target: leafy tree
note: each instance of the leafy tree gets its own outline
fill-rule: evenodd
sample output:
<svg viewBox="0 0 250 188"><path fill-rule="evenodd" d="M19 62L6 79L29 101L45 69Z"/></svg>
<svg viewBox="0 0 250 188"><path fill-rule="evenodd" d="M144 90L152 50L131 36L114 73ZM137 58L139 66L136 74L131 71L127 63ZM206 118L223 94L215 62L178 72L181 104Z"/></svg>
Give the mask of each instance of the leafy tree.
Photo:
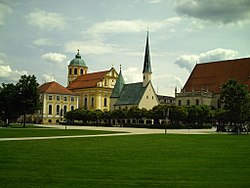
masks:
<svg viewBox="0 0 250 188"><path fill-rule="evenodd" d="M136 106L132 107L127 111L126 117L129 118L135 118L138 124L138 120L142 118L145 114L145 108L144 110L140 109Z"/></svg>
<svg viewBox="0 0 250 188"><path fill-rule="evenodd" d="M17 94L17 98L18 100L16 104L18 108L19 113L23 115L24 117L24 122L23 127L25 127L26 118L26 114L32 114L38 109L40 105L39 100L39 96L37 90L38 85L39 85L36 80L36 78L33 74L32 77L30 74L29 76L23 75L20 79L18 83L16 84Z"/></svg>
<svg viewBox="0 0 250 188"><path fill-rule="evenodd" d="M249 118L249 113L250 99L248 91L248 86L244 84L240 84L240 83L233 79L229 79L226 83L222 84L221 91L221 96L220 98L222 102L223 106L227 113L228 120L232 123L240 123L244 121Z"/></svg>
<svg viewBox="0 0 250 188"><path fill-rule="evenodd" d="M188 113L187 108L182 106L183 107L179 106L171 106L170 109L169 118L172 124L175 123L180 124L180 122L186 120L186 119L188 115Z"/></svg>
<svg viewBox="0 0 250 188"><path fill-rule="evenodd" d="M197 106L194 105L187 107L188 111L188 118L187 116L188 122L193 124L198 123L200 125L201 125L209 118L210 112L210 108L206 105L201 105Z"/></svg>
<svg viewBox="0 0 250 188"><path fill-rule="evenodd" d="M18 117L16 102L17 102L17 92L18 94L16 87L13 83L5 84L3 83L1 88L0 89L0 112L1 118L4 122L9 123L9 121ZM6 120L10 120L8 121Z"/></svg>
<svg viewBox="0 0 250 188"><path fill-rule="evenodd" d="M39 96L37 90L38 84L34 75L33 76L29 76L23 75L17 84L9 83L11 84L2 84L2 87L0 91L0 109L4 120L9 119L7 120L16 119L18 116L23 115L24 117L24 122L23 126L25 127L26 118L26 114L30 113L31 114L35 112L40 106L39 100Z"/></svg>
<svg viewBox="0 0 250 188"><path fill-rule="evenodd" d="M158 121L160 119L165 119L168 114L168 108L170 108L166 105L158 105L154 107L153 106L152 113L153 111L153 115L155 119L156 120Z"/></svg>

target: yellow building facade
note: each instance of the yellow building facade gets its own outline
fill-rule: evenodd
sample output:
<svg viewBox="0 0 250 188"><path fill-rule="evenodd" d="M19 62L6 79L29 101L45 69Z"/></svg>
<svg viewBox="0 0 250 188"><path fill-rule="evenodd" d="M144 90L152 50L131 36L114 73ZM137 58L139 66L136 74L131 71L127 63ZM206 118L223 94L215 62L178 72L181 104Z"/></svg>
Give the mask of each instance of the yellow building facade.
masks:
<svg viewBox="0 0 250 188"><path fill-rule="evenodd" d="M115 84L118 77L118 75L115 69L111 68L112 69L104 71L100 72L97 72L81 75L70 84L69 83L68 89L79 96L79 108L85 108L90 110L93 109L99 109L103 111L108 110L106 111L110 110L110 97Z"/></svg>
<svg viewBox="0 0 250 188"><path fill-rule="evenodd" d="M58 124L63 119L64 115L67 111L70 111L78 108L79 104L79 96L69 90L61 85L55 82L47 82L49 83L45 83L38 87L38 91L40 96L40 98L42 105L42 109L40 113L40 120L41 118L43 124Z"/></svg>

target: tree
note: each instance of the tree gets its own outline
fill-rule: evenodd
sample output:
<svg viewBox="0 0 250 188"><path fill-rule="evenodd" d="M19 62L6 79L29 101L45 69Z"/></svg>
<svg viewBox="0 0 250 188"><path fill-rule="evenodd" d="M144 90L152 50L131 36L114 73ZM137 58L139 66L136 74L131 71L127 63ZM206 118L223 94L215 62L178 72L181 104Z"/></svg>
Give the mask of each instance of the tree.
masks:
<svg viewBox="0 0 250 188"><path fill-rule="evenodd" d="M6 84L3 83L1 88L0 89L0 114L1 118L5 123L9 124L9 121L13 119L16 119L18 116L16 105L17 99L17 90L16 86L12 83Z"/></svg>
<svg viewBox="0 0 250 188"><path fill-rule="evenodd" d="M24 122L23 127L25 127L26 119L26 114L32 114L40 107L39 96L37 90L38 85L39 85L36 80L36 78L33 74L32 77L30 74L29 76L23 75L20 79L18 83L16 84L17 94L17 100L18 98L16 105L18 108L18 112L24 116Z"/></svg>
<svg viewBox="0 0 250 188"><path fill-rule="evenodd" d="M210 108L206 105L199 105L197 106L193 105L188 107L188 116L187 118L189 123L196 124L197 122L200 126L201 125L209 118L210 112Z"/></svg>
<svg viewBox="0 0 250 188"><path fill-rule="evenodd" d="M221 91L221 96L220 98L223 105L223 107L226 111L228 119L231 123L237 123L235 124L241 123L245 121L249 118L249 113L250 99L248 91L248 86L244 84L240 84L240 83L233 79L229 79L226 83L222 84Z"/></svg>
<svg viewBox="0 0 250 188"><path fill-rule="evenodd" d="M172 124L175 122L175 123L180 124L180 122L186 120L186 119L188 115L188 113L187 108L182 106L183 107L179 106L171 106L170 109L169 118Z"/></svg>

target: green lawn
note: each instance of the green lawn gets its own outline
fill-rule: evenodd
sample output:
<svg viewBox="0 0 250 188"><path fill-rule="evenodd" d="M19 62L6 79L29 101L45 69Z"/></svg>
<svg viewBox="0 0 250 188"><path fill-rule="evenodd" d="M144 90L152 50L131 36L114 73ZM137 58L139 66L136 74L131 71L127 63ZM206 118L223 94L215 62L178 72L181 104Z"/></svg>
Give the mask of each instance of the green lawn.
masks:
<svg viewBox="0 0 250 188"><path fill-rule="evenodd" d="M105 134L109 134L116 133L118 132L108 131L101 131L89 130L69 129L63 129L43 128L1 128L0 131L0 138L9 138L28 137L38 137L57 136L63 136L82 135L86 135Z"/></svg>
<svg viewBox="0 0 250 188"><path fill-rule="evenodd" d="M134 136L121 136L107 137L63 139L47 140L25 141L0 141L0 187L107 187L203 187L250 187L250 136L246 135L138 135Z"/></svg>

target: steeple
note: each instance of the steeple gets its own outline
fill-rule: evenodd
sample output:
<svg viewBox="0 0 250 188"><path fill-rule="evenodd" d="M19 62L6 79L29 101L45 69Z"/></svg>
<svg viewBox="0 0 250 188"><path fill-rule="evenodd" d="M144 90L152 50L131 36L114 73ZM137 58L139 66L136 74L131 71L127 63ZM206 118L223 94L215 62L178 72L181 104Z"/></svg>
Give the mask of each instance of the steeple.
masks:
<svg viewBox="0 0 250 188"><path fill-rule="evenodd" d="M116 83L114 87L113 91L110 97L113 98L117 98L119 97L125 83L124 79L122 75L121 68L121 64L120 66L120 71L118 77L116 81Z"/></svg>
<svg viewBox="0 0 250 188"><path fill-rule="evenodd" d="M146 44L144 58L143 73L143 87L145 87L151 79L152 70L151 67L150 53L149 46L149 31L147 31Z"/></svg>

